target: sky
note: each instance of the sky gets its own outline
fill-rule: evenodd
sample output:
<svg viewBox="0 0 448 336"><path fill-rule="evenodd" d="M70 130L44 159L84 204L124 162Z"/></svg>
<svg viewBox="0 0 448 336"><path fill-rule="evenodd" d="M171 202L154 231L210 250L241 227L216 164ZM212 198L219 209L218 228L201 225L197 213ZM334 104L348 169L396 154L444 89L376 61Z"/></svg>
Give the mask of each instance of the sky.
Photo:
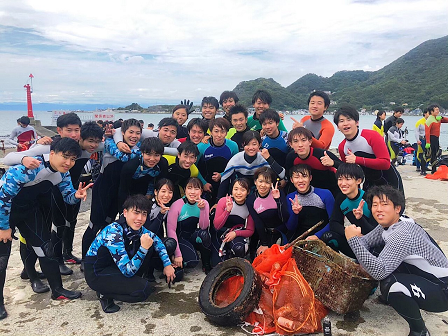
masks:
<svg viewBox="0 0 448 336"><path fill-rule="evenodd" d="M240 82L262 77L272 78L286 87L308 72L327 77L340 70L358 70L375 71L387 65L424 41L448 35L446 20L448 0L323 0L305 1L293 0L271 1L259 0L193 1L66 0L62 1L36 0L2 0L0 6L0 103L25 102L26 97L23 85L27 83L29 74L33 74L33 103L108 104L121 107L135 102L145 107L150 104L175 103L185 98L198 102L205 96L219 96L222 91L231 90Z"/></svg>

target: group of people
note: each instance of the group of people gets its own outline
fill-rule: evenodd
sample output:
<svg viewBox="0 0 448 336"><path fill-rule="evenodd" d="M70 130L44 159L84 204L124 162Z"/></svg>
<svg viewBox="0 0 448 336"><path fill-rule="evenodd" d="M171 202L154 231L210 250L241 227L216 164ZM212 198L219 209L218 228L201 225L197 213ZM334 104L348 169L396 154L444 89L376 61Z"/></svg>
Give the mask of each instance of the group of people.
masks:
<svg viewBox="0 0 448 336"><path fill-rule="evenodd" d="M432 104L424 109L422 118L416 122L414 132L416 143L411 147L414 147L415 164L417 172L424 176L427 174L428 165L435 162L439 154L440 146L439 142L441 123L448 123L448 118L440 116L440 107L436 104ZM398 156L401 150L411 145L406 138L407 129L403 130L404 121L403 117L404 109L401 107L395 107L393 114L386 119L386 113L383 109L377 112L377 116L372 129L376 131L384 138L388 148L392 163L396 165Z"/></svg>
<svg viewBox="0 0 448 336"><path fill-rule="evenodd" d="M22 278L30 280L33 291L41 293L51 290L53 299L77 299L82 293L63 289L61 276L74 272L65 263L81 264L87 284L96 292L104 313L115 313L121 308L113 300L129 302L144 301L153 292L154 270L160 270L169 285L182 280L187 270L201 264L205 274L220 262L233 257L254 258L274 244L285 244L305 234L311 239L320 239L333 249L357 260L365 270L380 282L381 296L409 323L412 335L429 335L419 310L444 311L448 309L448 261L435 242L418 224L403 215L405 206L402 180L391 160L384 137L374 130L359 129L359 112L350 105L341 106L333 116L334 125L346 137L338 146L339 157L328 151L336 128L324 115L330 104L329 96L321 91L313 91L308 98L309 113L287 130L282 121L283 115L270 107L272 99L268 92L259 89L253 96L254 115L250 116L233 91L224 91L219 98L205 96L201 103L202 117L189 119L193 104L184 102L174 107L171 117L162 118L156 130L144 129L141 121L132 118L103 128L94 122L82 123L74 112L60 116L57 121L58 136L41 138L29 150L8 154L3 162L11 167L0 180L0 288L4 288L6 268L15 231L20 231L20 253L24 267ZM103 151L100 174L93 184L90 219L82 239L82 257L73 256L73 240L80 199L85 199L90 186L79 182L82 170L92 153ZM0 319L7 316L1 290L0 295ZM43 273L37 272L34 266L38 258ZM216 117L221 104L224 117ZM352 224L347 227L343 226L346 219ZM49 287L41 281L47 277Z"/></svg>

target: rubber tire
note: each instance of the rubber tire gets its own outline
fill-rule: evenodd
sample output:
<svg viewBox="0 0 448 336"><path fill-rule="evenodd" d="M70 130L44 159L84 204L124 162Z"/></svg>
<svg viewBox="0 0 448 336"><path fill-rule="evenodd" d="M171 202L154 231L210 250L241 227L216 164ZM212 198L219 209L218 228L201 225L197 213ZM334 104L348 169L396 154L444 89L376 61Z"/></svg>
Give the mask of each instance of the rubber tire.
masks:
<svg viewBox="0 0 448 336"><path fill-rule="evenodd" d="M220 263L209 272L202 284L199 293L199 304L203 312L209 320L221 326L227 326L236 325L244 320L253 310L258 304L261 295L262 283L260 277L254 270L250 262L242 258L233 258ZM219 307L214 304L214 297L217 290L223 281L235 275L242 275L245 281L241 293L234 302L224 307Z"/></svg>

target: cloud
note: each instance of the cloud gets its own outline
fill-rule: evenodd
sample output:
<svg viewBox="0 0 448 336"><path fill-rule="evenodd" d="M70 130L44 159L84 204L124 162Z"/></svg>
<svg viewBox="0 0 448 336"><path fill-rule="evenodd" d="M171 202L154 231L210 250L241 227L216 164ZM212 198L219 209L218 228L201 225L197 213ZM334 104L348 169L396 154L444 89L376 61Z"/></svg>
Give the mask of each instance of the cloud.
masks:
<svg viewBox="0 0 448 336"><path fill-rule="evenodd" d="M263 77L271 77L285 86L307 73L329 76L339 70L378 70L426 40L448 35L448 28L442 24L448 5L444 0L387 1L345 0L302 2L287 0L281 2L263 1L251 2L238 0L222 2L200 1L189 2L173 1L154 2L98 1L19 1L0 3L0 63L9 65L0 69L0 77L7 79L0 82L0 102L23 101L23 85L30 72L35 75L34 98L46 102L85 102L124 104L133 101L177 101L181 98L199 99L206 95L218 96L224 90L234 88L240 81Z"/></svg>

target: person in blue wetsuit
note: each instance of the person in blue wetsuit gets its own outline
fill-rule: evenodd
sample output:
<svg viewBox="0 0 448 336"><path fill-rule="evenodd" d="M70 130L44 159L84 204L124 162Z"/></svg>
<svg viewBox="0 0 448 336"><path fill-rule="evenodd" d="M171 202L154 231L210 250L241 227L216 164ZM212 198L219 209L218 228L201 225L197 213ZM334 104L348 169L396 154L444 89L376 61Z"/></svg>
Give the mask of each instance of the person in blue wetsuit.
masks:
<svg viewBox="0 0 448 336"><path fill-rule="evenodd" d="M244 152L240 152L230 159L224 171L221 175L221 184L218 191L218 198L221 198L225 196L230 192L229 187L235 179L244 177L248 179L252 188L253 175L256 169L265 166L270 166L280 179L285 179L285 169L277 163L266 148L263 148L260 153L261 139L260 134L256 131L251 130L244 133L243 138Z"/></svg>
<svg viewBox="0 0 448 336"><path fill-rule="evenodd" d="M29 169L22 165L13 166L5 173L0 181L0 319L7 316L4 304L3 291L5 280L7 263L11 249L11 242L15 228L19 229L21 234L37 254L41 268L48 280L52 292L51 299L75 299L81 297L81 292L65 290L63 287L57 259L54 254L50 230L51 222L51 199L54 185L57 185L67 203L73 204L87 197L87 190L91 184L83 188L80 183L78 190L74 189L70 177L69 170L75 164L76 158L81 155L81 150L77 141L67 138L63 138L52 143L50 147L50 153L35 158L41 162L36 169Z"/></svg>
<svg viewBox="0 0 448 336"><path fill-rule="evenodd" d="M307 239L317 239L319 238L334 250L353 258L355 257L345 238L344 229L344 219L346 218L352 224L360 227L363 235L367 234L378 225L367 206L365 199L366 193L359 187L364 179L364 173L361 167L356 164L342 163L337 170L336 175L341 193L336 197L334 207L328 225L313 236L311 236Z"/></svg>
<svg viewBox="0 0 448 336"><path fill-rule="evenodd" d="M129 119L124 121L121 127L122 136L124 141L132 150L130 154L123 153L118 148L113 139L109 138L105 140L105 151L100 174L96 181L92 190L92 198L90 220L89 225L84 233L82 241L82 253L83 259L87 252L97 233L106 226L115 220L115 218L119 211L118 198L118 193L121 171L124 163L136 157L140 156L140 151L138 147L142 130L141 126L138 120L134 119Z"/></svg>
<svg viewBox="0 0 448 336"><path fill-rule="evenodd" d="M323 222L319 227L310 232L310 235L318 231L327 224L333 210L334 203L334 199L330 191L326 189L316 188L311 186L312 174L311 168L307 165L303 164L299 164L292 167L290 171L290 177L291 181L295 187L296 191L287 195L288 204L289 218L286 224L288 240L290 242L321 221Z"/></svg>
<svg viewBox="0 0 448 336"><path fill-rule="evenodd" d="M201 254L202 264L204 272L208 273L211 269L210 262L210 251L211 239L209 229L210 224L209 213L209 205L207 201L201 198L203 190L202 182L197 178L192 177L187 181L185 189L185 196L172 204L168 213L167 224L167 233L168 237L173 238L178 242L174 257L174 265L178 268L193 268L197 266L199 262L198 249Z"/></svg>
<svg viewBox="0 0 448 336"><path fill-rule="evenodd" d="M175 272L163 243L154 233L148 230L143 226L151 206L150 201L142 195L132 195L124 202L123 217L117 221L107 226L96 236L85 257L84 266L85 279L90 288L96 291L104 313L115 313L121 308L114 303L114 299L126 302L138 302L145 301L153 290L147 279L141 276L149 265L154 251L159 255L164 267L163 272L168 283L172 282L175 278Z"/></svg>
<svg viewBox="0 0 448 336"><path fill-rule="evenodd" d="M280 116L274 109L268 109L260 114L259 120L262 127L262 131L264 135L262 138L262 143L261 147L267 149L273 158L280 166L285 167L285 162L286 156L290 150L288 143L288 132L281 130L279 130Z"/></svg>
<svg viewBox="0 0 448 336"><path fill-rule="evenodd" d="M234 141L225 138L230 127L229 122L223 118L217 118L210 121L209 125L211 134L211 137L207 143L199 143L198 145L199 155L197 159L197 165L201 174L207 183L211 188L211 192L207 193L206 197L211 206L215 204L220 183L221 175L230 159L238 153L238 146Z"/></svg>
<svg viewBox="0 0 448 336"><path fill-rule="evenodd" d="M289 213L287 207L285 195L278 188L278 182L275 174L271 168L267 167L261 167L255 171L254 178L254 183L256 188L255 192L249 195L246 204L255 225L255 232L251 239L251 252L255 249L258 256L274 244L280 239L280 245L286 244L286 237L279 229L286 224L289 217Z"/></svg>

